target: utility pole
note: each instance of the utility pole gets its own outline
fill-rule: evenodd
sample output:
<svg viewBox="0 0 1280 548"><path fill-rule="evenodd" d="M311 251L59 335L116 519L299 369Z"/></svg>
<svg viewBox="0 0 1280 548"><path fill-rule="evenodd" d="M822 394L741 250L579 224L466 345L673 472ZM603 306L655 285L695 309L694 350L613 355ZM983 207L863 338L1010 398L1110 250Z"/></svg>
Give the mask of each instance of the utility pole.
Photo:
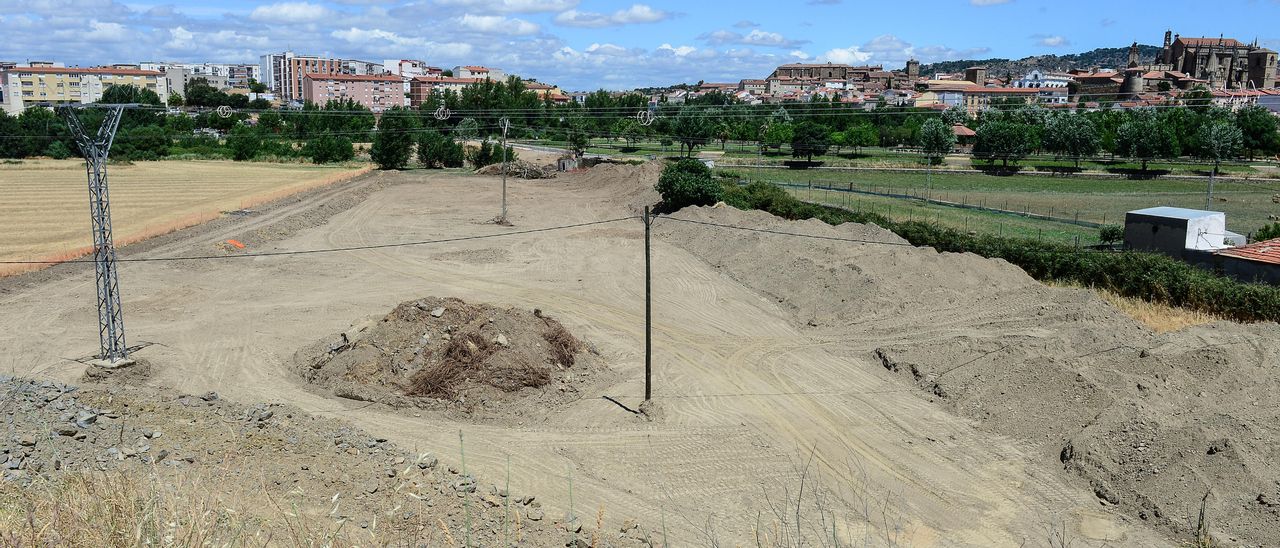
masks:
<svg viewBox="0 0 1280 548"><path fill-rule="evenodd" d="M507 173L508 169L507 150L507 144L508 131L510 127L510 120L505 117L500 120L499 124L502 130L502 141L501 145L503 154L502 179L502 207L499 219L499 224L507 224Z"/></svg>
<svg viewBox="0 0 1280 548"><path fill-rule="evenodd" d="M120 367L133 363L128 358L117 271L116 255L114 250L107 177L107 159L124 109L135 105L106 105L106 115L96 135L89 135L72 107L62 108L61 112L86 161L94 246L94 257L98 316L99 320L100 352L96 365L107 367Z"/></svg>
<svg viewBox="0 0 1280 548"><path fill-rule="evenodd" d="M645 206L644 210L645 242L645 371L645 392L644 401L651 400L652 387L651 378L652 374L651 347L651 261L650 236L652 219L649 206Z"/></svg>

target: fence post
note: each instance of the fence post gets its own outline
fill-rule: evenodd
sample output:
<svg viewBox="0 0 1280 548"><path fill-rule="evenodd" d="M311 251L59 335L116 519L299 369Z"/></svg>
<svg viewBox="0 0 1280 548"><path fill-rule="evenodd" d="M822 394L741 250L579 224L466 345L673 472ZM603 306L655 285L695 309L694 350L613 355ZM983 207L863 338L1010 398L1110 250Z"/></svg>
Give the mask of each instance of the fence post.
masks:
<svg viewBox="0 0 1280 548"><path fill-rule="evenodd" d="M650 240L651 224L650 207L646 205L644 209L645 243L645 391L644 400L648 402L651 398L651 375L652 371L651 362L651 253Z"/></svg>

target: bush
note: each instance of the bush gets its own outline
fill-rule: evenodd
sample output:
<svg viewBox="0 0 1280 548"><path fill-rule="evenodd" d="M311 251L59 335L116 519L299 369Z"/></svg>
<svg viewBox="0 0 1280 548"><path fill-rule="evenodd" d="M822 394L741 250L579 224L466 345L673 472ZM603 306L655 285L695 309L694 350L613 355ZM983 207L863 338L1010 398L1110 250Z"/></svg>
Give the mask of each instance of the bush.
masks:
<svg viewBox="0 0 1280 548"><path fill-rule="evenodd" d="M60 160L69 158L72 154L72 151L61 141L54 141L46 150L45 155L51 158Z"/></svg>
<svg viewBox="0 0 1280 548"><path fill-rule="evenodd" d="M344 137L325 135L309 140L301 154L312 159L313 163L320 164L348 161L354 158L355 152L351 141Z"/></svg>
<svg viewBox="0 0 1280 548"><path fill-rule="evenodd" d="M1119 225L1106 225L1099 228L1099 238L1102 243L1109 244L1117 243L1123 241L1124 237L1124 228Z"/></svg>
<svg viewBox="0 0 1280 548"><path fill-rule="evenodd" d="M503 151L501 145L486 140L481 143L480 147L471 150L471 155L469 159L475 169L479 169L494 164L503 162ZM510 147L506 147L506 159L509 163L517 159L516 152Z"/></svg>
<svg viewBox="0 0 1280 548"><path fill-rule="evenodd" d="M701 161L685 158L669 164L665 167L655 188L662 197L662 209L666 211L675 211L688 206L712 205L720 201L723 191L722 187L712 179L711 170Z"/></svg>
<svg viewBox="0 0 1280 548"><path fill-rule="evenodd" d="M255 129L245 126L238 126L231 131L226 140L227 147L231 152L232 160L241 161L251 160L262 152L263 140L259 133Z"/></svg>
<svg viewBox="0 0 1280 548"><path fill-rule="evenodd" d="M425 167L430 169L437 168L452 168L463 167L465 160L465 152L461 144L435 130L428 130L419 135L417 150L417 156L420 163Z"/></svg>
<svg viewBox="0 0 1280 548"><path fill-rule="evenodd" d="M1255 239L1258 241L1262 241L1271 239L1280 238L1280 222L1262 227L1255 235Z"/></svg>

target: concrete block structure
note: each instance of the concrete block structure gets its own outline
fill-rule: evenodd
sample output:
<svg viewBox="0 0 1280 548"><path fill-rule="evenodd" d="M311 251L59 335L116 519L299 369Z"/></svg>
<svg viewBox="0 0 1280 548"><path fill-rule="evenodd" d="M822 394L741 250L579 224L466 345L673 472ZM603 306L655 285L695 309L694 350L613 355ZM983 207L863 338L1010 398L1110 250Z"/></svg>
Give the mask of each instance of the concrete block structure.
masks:
<svg viewBox="0 0 1280 548"><path fill-rule="evenodd" d="M394 75L304 74L302 99L321 106L332 100L351 100L364 106L375 112L382 112L394 106L408 106L408 99L403 90L403 78Z"/></svg>

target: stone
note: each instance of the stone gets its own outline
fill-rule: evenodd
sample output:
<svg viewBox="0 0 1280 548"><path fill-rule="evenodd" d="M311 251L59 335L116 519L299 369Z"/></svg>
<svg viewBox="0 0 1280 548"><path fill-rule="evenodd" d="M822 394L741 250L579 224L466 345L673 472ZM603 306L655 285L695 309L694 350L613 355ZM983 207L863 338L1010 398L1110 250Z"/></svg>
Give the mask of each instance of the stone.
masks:
<svg viewBox="0 0 1280 548"><path fill-rule="evenodd" d="M476 482L475 478L469 475L463 475L453 482L452 485L453 490L460 493L471 493L476 491Z"/></svg>
<svg viewBox="0 0 1280 548"><path fill-rule="evenodd" d="M59 427L54 428L54 432L59 435L69 437L74 436L80 432L74 427L70 425L57 426Z"/></svg>
<svg viewBox="0 0 1280 548"><path fill-rule="evenodd" d="M510 344L508 339L505 335L500 333L496 337L494 342L500 346L504 347L508 347Z"/></svg>
<svg viewBox="0 0 1280 548"><path fill-rule="evenodd" d="M18 440L19 445L26 447L31 447L36 445L37 441L34 437L28 434L21 436Z"/></svg>
<svg viewBox="0 0 1280 548"><path fill-rule="evenodd" d="M219 399L219 395L215 392L211 391L199 397L204 401L209 402L215 401Z"/></svg>
<svg viewBox="0 0 1280 548"><path fill-rule="evenodd" d="M438 463L437 457L432 453L425 453L418 458L417 466L424 470L434 468Z"/></svg>
<svg viewBox="0 0 1280 548"><path fill-rule="evenodd" d="M526 518L531 521L541 521L545 516L544 512L539 508L527 508L525 514Z"/></svg>
<svg viewBox="0 0 1280 548"><path fill-rule="evenodd" d="M429 314L433 317L438 318L442 317L446 310L444 307L438 307L431 310Z"/></svg>

